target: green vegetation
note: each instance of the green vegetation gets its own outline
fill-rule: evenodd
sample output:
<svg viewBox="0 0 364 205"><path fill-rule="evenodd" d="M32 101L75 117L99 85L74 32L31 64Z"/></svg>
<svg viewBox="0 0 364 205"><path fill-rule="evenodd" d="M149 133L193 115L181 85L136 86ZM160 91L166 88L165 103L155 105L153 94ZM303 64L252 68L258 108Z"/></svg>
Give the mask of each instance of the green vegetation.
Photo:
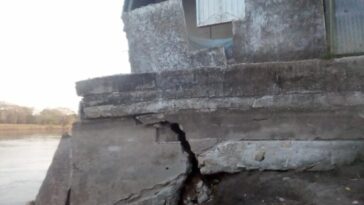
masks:
<svg viewBox="0 0 364 205"><path fill-rule="evenodd" d="M64 108L49 109L45 109L39 112L35 112L33 108L15 105L4 103L0 103L0 124L7 124L6 128L10 124L20 124L24 127L30 127L28 126L23 126L27 124L38 125L51 125L63 127L68 127L76 120L77 116L74 112L68 109ZM32 127L37 127L36 125ZM6 126L1 126L4 127Z"/></svg>

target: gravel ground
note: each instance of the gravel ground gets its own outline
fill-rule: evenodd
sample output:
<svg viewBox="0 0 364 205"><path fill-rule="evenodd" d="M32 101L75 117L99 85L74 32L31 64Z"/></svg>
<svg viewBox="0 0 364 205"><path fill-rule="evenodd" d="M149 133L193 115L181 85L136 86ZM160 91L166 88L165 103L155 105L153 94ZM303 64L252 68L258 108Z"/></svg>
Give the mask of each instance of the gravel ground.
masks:
<svg viewBox="0 0 364 205"><path fill-rule="evenodd" d="M209 177L213 184L214 199L209 202L205 205L364 205L364 163L358 163L354 165L337 169L332 171L324 172L304 172L306 171L295 172L291 171L287 172L280 172L262 171L264 172L250 171L242 172L238 174L230 175L222 174Z"/></svg>

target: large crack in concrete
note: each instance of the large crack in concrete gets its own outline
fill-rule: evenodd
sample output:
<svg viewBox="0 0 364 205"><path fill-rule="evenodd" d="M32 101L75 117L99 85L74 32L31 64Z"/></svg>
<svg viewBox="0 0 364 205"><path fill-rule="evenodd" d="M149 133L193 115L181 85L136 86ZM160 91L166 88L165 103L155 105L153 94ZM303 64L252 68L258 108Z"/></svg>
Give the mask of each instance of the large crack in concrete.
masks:
<svg viewBox="0 0 364 205"><path fill-rule="evenodd" d="M67 196L66 200L65 205L71 205L71 187L67 192Z"/></svg>
<svg viewBox="0 0 364 205"><path fill-rule="evenodd" d="M170 127L172 131L176 133L183 149L188 155L189 161L191 164L191 172L200 174L200 171L198 167L198 161L196 156L194 152L192 151L191 146L187 139L186 140L186 135L177 123L170 123Z"/></svg>
<svg viewBox="0 0 364 205"><path fill-rule="evenodd" d="M143 117L145 118L135 117L136 122L148 126L154 126L159 125L156 127L164 126L172 131L177 136L177 140L180 144L182 149L187 155L189 166L189 170L186 171L186 179L182 183L179 189L179 195L178 200L175 204L182 205L196 205L203 204L208 201L212 199L212 195L211 186L210 180L205 178L205 177L200 171L198 159L196 155L192 150L190 143L187 139L186 133L185 133L180 125L176 122L164 121L162 117L154 116L147 118Z"/></svg>
<svg viewBox="0 0 364 205"><path fill-rule="evenodd" d="M188 175L181 190L178 205L191 205L200 204L210 200L211 191L210 186L206 179L201 173L199 166L198 160L195 153L192 151L191 146L189 142L186 137L186 133L183 131L178 123L168 123L172 131L177 134L179 140L181 144L182 148L188 155L188 159L190 163L191 167L190 173Z"/></svg>

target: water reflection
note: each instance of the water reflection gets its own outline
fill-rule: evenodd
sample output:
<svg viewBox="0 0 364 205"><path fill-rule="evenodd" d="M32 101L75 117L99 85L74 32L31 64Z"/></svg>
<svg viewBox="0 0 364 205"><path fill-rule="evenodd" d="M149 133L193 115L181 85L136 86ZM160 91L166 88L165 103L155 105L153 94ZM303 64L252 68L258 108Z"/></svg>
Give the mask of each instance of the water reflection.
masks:
<svg viewBox="0 0 364 205"><path fill-rule="evenodd" d="M0 137L0 205L23 205L28 201L33 200L44 178L60 139L60 134L56 133L34 133L26 134L12 133L7 135L1 132Z"/></svg>

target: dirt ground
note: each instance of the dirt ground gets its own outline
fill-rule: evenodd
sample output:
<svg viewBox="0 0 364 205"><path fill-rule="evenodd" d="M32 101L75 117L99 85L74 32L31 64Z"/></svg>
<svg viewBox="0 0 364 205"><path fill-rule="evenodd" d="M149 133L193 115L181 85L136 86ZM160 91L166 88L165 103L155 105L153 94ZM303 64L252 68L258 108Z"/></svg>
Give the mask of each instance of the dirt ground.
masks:
<svg viewBox="0 0 364 205"><path fill-rule="evenodd" d="M364 205L364 163L356 163L355 165L349 166L326 172L293 172L295 171L279 172L265 171L261 172L257 171L247 171L232 175L221 175L211 176L210 179L213 183L214 199L205 205Z"/></svg>

